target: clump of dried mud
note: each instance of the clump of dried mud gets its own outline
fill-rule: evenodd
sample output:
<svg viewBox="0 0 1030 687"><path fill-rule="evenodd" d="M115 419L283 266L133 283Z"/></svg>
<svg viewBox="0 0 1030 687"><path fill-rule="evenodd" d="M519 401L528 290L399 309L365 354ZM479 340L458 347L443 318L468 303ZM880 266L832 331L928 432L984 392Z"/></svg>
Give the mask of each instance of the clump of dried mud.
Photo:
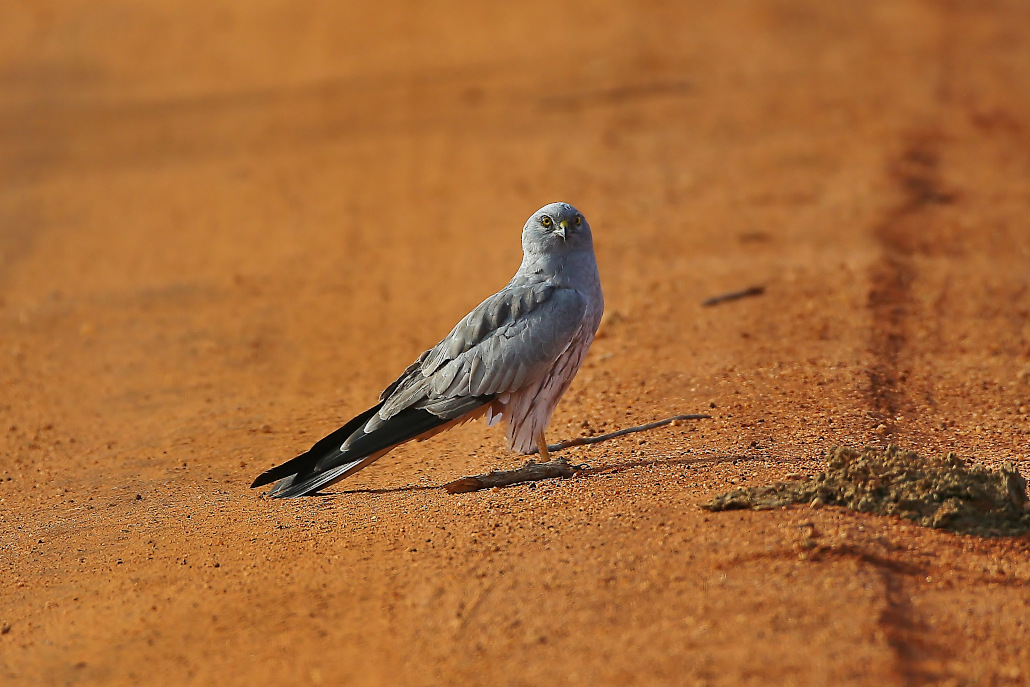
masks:
<svg viewBox="0 0 1030 687"><path fill-rule="evenodd" d="M794 504L835 505L866 513L905 517L924 526L986 536L1030 534L1030 515L1025 480L1009 461L996 472L980 466L970 466L952 453L937 458L926 458L890 445L886 450L870 447L859 450L837 447L828 452L826 470L805 480L778 482L768 486L737 489L720 495L700 507L713 511L740 509L771 509Z"/></svg>

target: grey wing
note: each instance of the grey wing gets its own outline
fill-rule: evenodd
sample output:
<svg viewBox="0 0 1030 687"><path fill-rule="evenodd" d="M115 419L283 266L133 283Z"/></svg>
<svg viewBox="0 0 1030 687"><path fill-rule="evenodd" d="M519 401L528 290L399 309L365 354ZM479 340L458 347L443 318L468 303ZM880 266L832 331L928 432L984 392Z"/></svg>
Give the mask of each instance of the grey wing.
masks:
<svg viewBox="0 0 1030 687"><path fill-rule="evenodd" d="M381 395L382 409L370 422L369 431L378 423L409 407L423 408L437 415L448 416L457 409L464 408L471 399L492 397L498 394L519 389L526 381L543 375L570 344L582 326L587 304L585 297L577 291L543 283L526 286L509 287L485 300L471 312L436 346L423 354Z"/></svg>

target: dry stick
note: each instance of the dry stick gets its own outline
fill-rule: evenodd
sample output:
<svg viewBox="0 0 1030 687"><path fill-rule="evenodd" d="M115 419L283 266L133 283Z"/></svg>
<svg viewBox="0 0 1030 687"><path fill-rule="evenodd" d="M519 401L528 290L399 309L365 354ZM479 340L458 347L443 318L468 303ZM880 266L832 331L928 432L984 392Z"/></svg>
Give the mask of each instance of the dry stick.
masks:
<svg viewBox="0 0 1030 687"><path fill-rule="evenodd" d="M531 460L521 467L512 471L495 471L490 473L464 478L445 484L444 488L450 493L461 493L508 485L557 477L569 478L577 471L584 469L589 466L569 464L563 457L546 463L537 463ZM549 452L556 452L570 447L597 443L635 432L645 431L684 420L710 419L711 415L701 414L676 415L675 416L654 422L592 437L582 437L548 446Z"/></svg>
<svg viewBox="0 0 1030 687"><path fill-rule="evenodd" d="M548 451L555 452L574 446L594 444L628 434L638 432L645 431L683 420L712 419L710 415L704 414L691 414L687 415L679 415L643 425L627 428L606 434L592 437L581 437L556 444L548 446ZM535 448L532 452L536 452Z"/></svg>
<svg viewBox="0 0 1030 687"><path fill-rule="evenodd" d="M746 297L762 295L765 290L765 286L754 286L741 290L727 293L711 297L702 301L702 306L713 306L725 302L741 299Z"/></svg>
<svg viewBox="0 0 1030 687"><path fill-rule="evenodd" d="M577 471L587 466L573 465L563 459L559 459L545 463L537 463L530 461L518 469L511 471L498 471L464 478L445 484L444 489L451 494L475 491L495 487L500 487L523 482L540 480L557 477L570 477Z"/></svg>

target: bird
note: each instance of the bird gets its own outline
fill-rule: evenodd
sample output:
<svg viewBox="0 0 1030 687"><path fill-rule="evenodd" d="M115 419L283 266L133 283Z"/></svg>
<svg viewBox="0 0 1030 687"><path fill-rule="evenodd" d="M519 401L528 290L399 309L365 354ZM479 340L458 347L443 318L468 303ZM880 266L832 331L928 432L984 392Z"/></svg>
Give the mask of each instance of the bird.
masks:
<svg viewBox="0 0 1030 687"><path fill-rule="evenodd" d="M489 427L505 421L508 446L523 455L537 451L545 461L550 459L545 433L554 410L582 364L603 316L604 301L590 226L584 216L569 203L559 202L543 206L526 221L521 234L523 254L520 266L506 286L477 305L438 344L421 354L380 396L377 403L313 445L308 451L257 476L251 489L277 482L267 495L279 499L314 494L368 466L394 448L411 440L424 440L449 428L485 416Z"/></svg>

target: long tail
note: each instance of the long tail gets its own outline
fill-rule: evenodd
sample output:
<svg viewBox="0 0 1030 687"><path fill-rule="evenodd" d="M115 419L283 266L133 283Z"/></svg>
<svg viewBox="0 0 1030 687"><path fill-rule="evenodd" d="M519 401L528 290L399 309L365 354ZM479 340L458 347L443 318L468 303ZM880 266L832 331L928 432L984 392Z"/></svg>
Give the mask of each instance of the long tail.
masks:
<svg viewBox="0 0 1030 687"><path fill-rule="evenodd" d="M251 486L253 488L280 481L268 494L275 498L290 498L311 494L366 467L393 448L409 440L421 438L455 421L455 416L442 417L421 408L410 407L402 411L366 434L362 428L381 407L380 403L354 418L343 426L319 441L308 451L287 462L268 470L257 477ZM491 399L468 399L474 403L457 415L467 415Z"/></svg>

